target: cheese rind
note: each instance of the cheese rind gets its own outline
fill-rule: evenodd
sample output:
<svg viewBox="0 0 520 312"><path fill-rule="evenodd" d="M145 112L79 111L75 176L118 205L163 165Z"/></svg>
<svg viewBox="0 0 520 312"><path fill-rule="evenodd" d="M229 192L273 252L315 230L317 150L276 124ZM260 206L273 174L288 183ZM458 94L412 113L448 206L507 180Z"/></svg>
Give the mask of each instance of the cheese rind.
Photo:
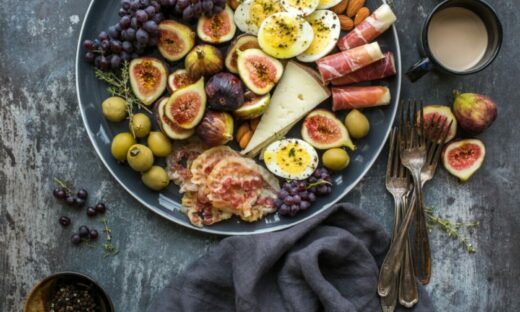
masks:
<svg viewBox="0 0 520 312"><path fill-rule="evenodd" d="M284 73L273 94L269 105L255 131L249 143L241 153L251 157L255 157L266 144L271 140L278 137L280 133L286 134L290 129L294 125L308 113L330 96L330 90L322 85L317 72L306 66L290 61L285 68Z"/></svg>

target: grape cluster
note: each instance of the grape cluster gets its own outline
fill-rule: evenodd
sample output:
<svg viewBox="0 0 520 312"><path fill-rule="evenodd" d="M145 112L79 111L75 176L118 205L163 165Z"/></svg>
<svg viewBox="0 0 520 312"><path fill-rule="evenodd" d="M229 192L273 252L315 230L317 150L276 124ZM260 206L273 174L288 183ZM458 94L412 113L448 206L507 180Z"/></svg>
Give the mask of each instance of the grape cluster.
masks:
<svg viewBox="0 0 520 312"><path fill-rule="evenodd" d="M123 61L127 61L138 57L144 53L146 48L156 46L157 42L158 28L158 24L165 18L161 10L161 5L158 1L152 0L122 0L119 12L120 19L118 23L109 27L107 31L100 32L97 38L92 40L86 40L82 43L86 51L85 56L86 61L93 64L98 68L106 71L112 69L118 69Z"/></svg>
<svg viewBox="0 0 520 312"><path fill-rule="evenodd" d="M276 206L280 215L293 217L301 211L308 209L317 197L325 196L331 193L332 187L332 181L331 176L327 169L323 168L317 168L312 176L305 180L297 181L288 181L284 183L275 201Z"/></svg>
<svg viewBox="0 0 520 312"><path fill-rule="evenodd" d="M182 16L183 20L188 21L195 19L203 15L210 17L219 13L223 11L226 4L226 0L161 0L161 4L164 8L168 8L172 10L176 14Z"/></svg>

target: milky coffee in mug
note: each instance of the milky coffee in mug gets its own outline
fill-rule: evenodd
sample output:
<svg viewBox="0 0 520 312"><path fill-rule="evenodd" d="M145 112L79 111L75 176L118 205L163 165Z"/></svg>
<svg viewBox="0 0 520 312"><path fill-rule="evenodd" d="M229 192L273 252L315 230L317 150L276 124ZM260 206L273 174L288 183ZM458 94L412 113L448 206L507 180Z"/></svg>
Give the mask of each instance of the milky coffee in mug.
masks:
<svg viewBox="0 0 520 312"><path fill-rule="evenodd" d="M493 60L497 54L502 40L502 30L496 14L488 4L479 0L448 0L437 6L429 16L423 28L420 44L421 54L426 57L412 67L407 74L412 81L416 81L430 70L435 69L442 72L457 75L465 75L477 72L488 66Z"/></svg>

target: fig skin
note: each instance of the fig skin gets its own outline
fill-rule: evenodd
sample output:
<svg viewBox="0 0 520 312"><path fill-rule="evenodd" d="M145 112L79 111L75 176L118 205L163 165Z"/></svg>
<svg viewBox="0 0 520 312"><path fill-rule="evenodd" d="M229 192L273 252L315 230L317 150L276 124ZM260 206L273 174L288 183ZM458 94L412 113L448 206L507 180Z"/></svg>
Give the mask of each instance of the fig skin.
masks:
<svg viewBox="0 0 520 312"><path fill-rule="evenodd" d="M269 93L263 96L259 96L248 90L244 95L244 102L239 108L234 111L234 116L238 119L246 120L250 119L254 119L263 115L268 106L270 102L271 97Z"/></svg>
<svg viewBox="0 0 520 312"><path fill-rule="evenodd" d="M465 140L461 140L449 143L444 149L442 155L442 159L443 165L448 172L454 176L460 179L461 182L465 182L469 180L472 175L480 168L485 158L486 150L483 142L477 139L467 139Z"/></svg>
<svg viewBox="0 0 520 312"><path fill-rule="evenodd" d="M230 73L218 73L210 78L205 88L206 93L208 97L207 101L208 101L209 108L220 111L232 111L241 106L244 102L244 87L241 80L236 76Z"/></svg>
<svg viewBox="0 0 520 312"><path fill-rule="evenodd" d="M462 130L472 134L479 134L489 127L496 120L497 114L497 108L495 103L488 97L483 95L472 93L462 93L458 91L454 91L455 100L453 106L454 114Z"/></svg>
<svg viewBox="0 0 520 312"><path fill-rule="evenodd" d="M177 126L184 129L192 129L200 122L204 114L206 107L206 94L204 88L204 78L200 78L196 83L188 86L177 91L170 97L165 105L165 116Z"/></svg>
<svg viewBox="0 0 520 312"><path fill-rule="evenodd" d="M166 88L167 83L168 71L167 67L164 62L153 57L140 57L142 58L137 58L131 61L129 68L130 84L133 92L142 103L148 106L152 104L162 95Z"/></svg>
<svg viewBox="0 0 520 312"><path fill-rule="evenodd" d="M167 87L169 92L172 93L180 89L190 85L198 81L196 80L191 78L188 73L187 70L183 69L178 69L168 76L168 82Z"/></svg>
<svg viewBox="0 0 520 312"><path fill-rule="evenodd" d="M174 122L167 117L164 110L165 106L168 101L168 97L161 97L154 105L154 111L153 109L155 119L158 125L160 130L167 136L171 139L177 140L181 140L186 139L190 137L194 134L195 129L184 129L176 126Z"/></svg>
<svg viewBox="0 0 520 312"><path fill-rule="evenodd" d="M262 95L269 93L271 90L281 78L284 70L283 65L280 61L266 54L261 49L248 49L244 51L237 51L238 56L237 65L240 77L246 86L255 94Z"/></svg>
<svg viewBox="0 0 520 312"><path fill-rule="evenodd" d="M227 52L225 60L225 66L231 73L238 74L237 60L238 58L237 51L242 51L253 48L260 49L256 36L248 34L242 34L237 37L231 44Z"/></svg>
<svg viewBox="0 0 520 312"><path fill-rule="evenodd" d="M170 62L174 62L181 59L192 49L195 44L195 40L196 34L187 26L172 20L163 20L158 27L159 30L157 47L162 56Z"/></svg>
<svg viewBox="0 0 520 312"><path fill-rule="evenodd" d="M234 125L232 116L228 113L209 110L207 110L201 122L198 126L196 132L200 139L205 143L210 146L214 146L226 144L233 139L233 131Z"/></svg>
<svg viewBox="0 0 520 312"><path fill-rule="evenodd" d="M197 80L201 77L209 77L223 70L223 58L221 53L216 47L206 44L198 45L189 52L185 59L185 67L189 74L191 78Z"/></svg>

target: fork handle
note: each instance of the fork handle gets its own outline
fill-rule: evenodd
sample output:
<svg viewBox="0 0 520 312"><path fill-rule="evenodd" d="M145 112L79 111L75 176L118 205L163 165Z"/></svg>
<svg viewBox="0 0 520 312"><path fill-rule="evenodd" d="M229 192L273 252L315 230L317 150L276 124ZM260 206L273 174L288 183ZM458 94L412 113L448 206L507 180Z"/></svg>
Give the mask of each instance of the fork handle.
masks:
<svg viewBox="0 0 520 312"><path fill-rule="evenodd" d="M429 237L426 220L426 216L425 212L424 205L417 206L416 221L416 225L414 239L414 256L416 261L415 272L416 275L419 279L422 284L425 285L429 283L431 276L431 266L432 262L431 257L431 253Z"/></svg>
<svg viewBox="0 0 520 312"><path fill-rule="evenodd" d="M407 211L404 220L396 238L392 241L381 268L378 283L378 294L382 297L388 296L395 280L397 279L399 271L401 267L402 252L407 238L409 229L415 213L415 205L410 205L410 207Z"/></svg>
<svg viewBox="0 0 520 312"><path fill-rule="evenodd" d="M403 266L400 272L399 295L399 301L404 307L410 308L414 306L419 300L417 286L414 271L414 266L409 240L406 238L405 247L403 261ZM411 209L408 206L408 201L405 196L403 203L402 213L405 214L407 209ZM413 201L409 202L413 205L414 203Z"/></svg>

